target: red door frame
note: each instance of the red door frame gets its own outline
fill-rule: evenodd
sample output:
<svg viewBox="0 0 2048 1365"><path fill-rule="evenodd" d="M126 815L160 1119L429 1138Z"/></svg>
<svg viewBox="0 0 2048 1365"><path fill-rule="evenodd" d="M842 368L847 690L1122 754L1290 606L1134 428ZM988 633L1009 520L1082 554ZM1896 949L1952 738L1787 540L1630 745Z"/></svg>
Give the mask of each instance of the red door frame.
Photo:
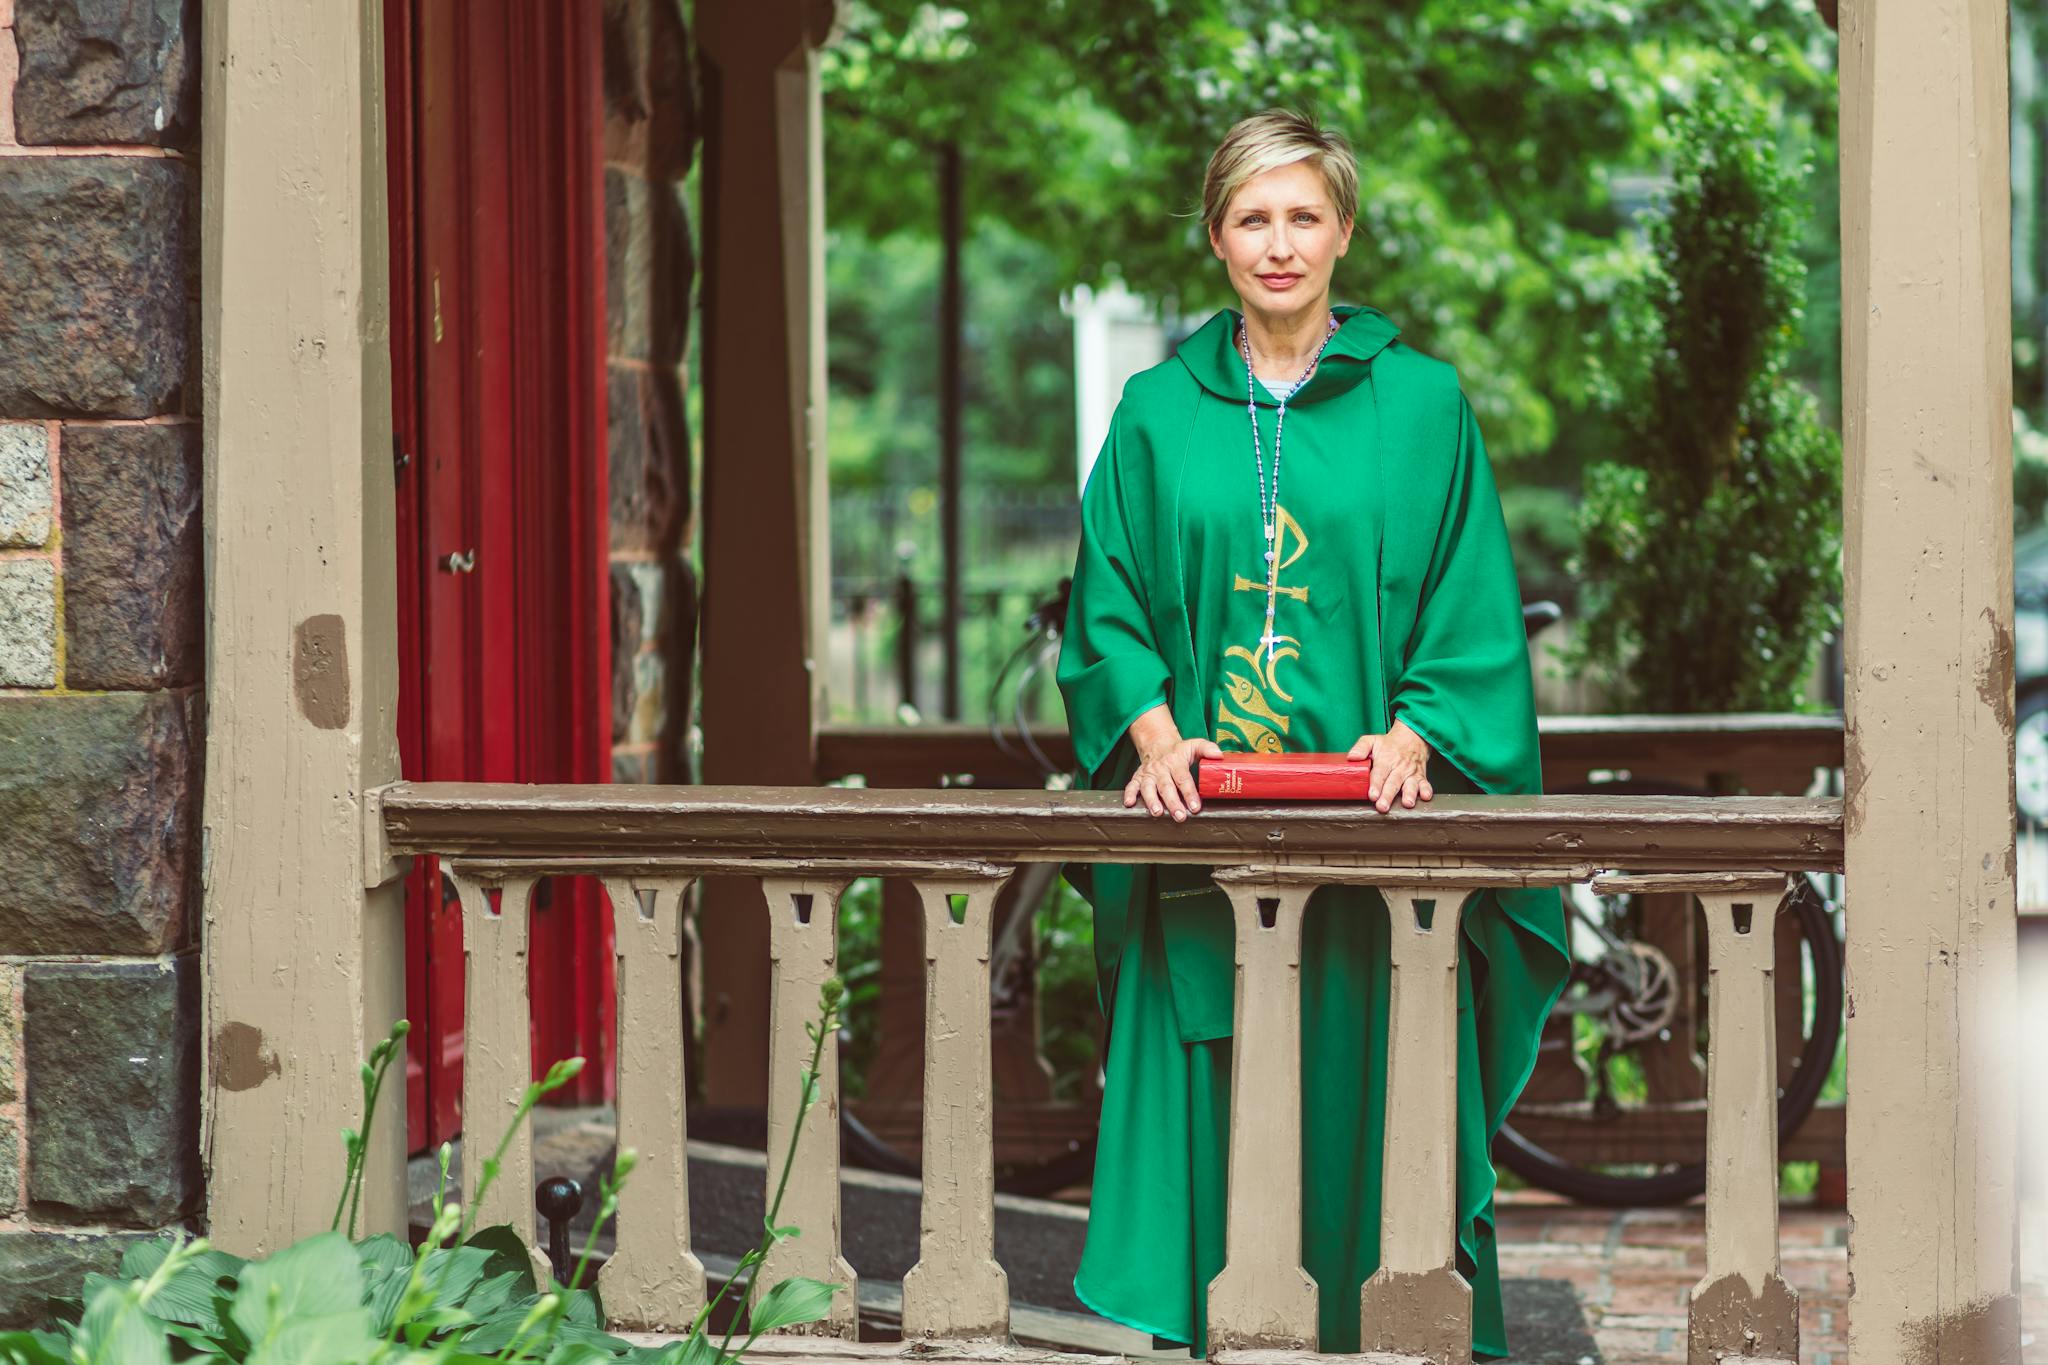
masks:
<svg viewBox="0 0 2048 1365"><path fill-rule="evenodd" d="M401 749L405 776L415 780L608 781L610 729L608 516L605 443L605 313L600 0L385 0L394 414L397 443ZM534 897L530 959L536 1073L563 1056L585 1056L585 1072L557 1099L590 1104L612 1095L613 967L609 913L595 886L544 883ZM460 911L429 861L408 882L409 1140L415 1152L459 1131L463 969Z"/></svg>

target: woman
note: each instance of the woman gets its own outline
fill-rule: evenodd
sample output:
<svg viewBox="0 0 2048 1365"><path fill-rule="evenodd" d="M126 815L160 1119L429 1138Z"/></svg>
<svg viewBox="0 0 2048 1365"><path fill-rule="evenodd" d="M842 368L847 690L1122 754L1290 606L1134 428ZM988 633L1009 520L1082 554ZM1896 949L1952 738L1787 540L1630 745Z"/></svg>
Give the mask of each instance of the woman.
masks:
<svg viewBox="0 0 2048 1365"><path fill-rule="evenodd" d="M1521 605L1498 497L1473 413L1452 366L1405 346L1384 312L1329 303L1332 269L1351 244L1358 170L1346 142L1294 113L1268 112L1236 124L1210 159L1202 204L1210 242L1243 306L1219 312L1167 360L1129 381L1083 495L1083 531L1058 674L1077 753L1093 785L1178 822L1201 810L1190 760L1238 751L1342 751L1373 763L1373 803L1384 814L1447 791L1536 792L1540 775ZM1229 902L1200 867L1071 865L1066 872L1094 906L1100 1000L1110 1024L1105 1097L1088 1235L1074 1289L1096 1312L1204 1354L1207 1286L1223 1265L1234 940ZM1319 888L1306 907L1302 949L1304 1265L1319 1284L1321 1350L1359 1350L1359 1286L1378 1264L1389 968L1385 902L1369 888ZM1564 918L1554 889L1479 894L1466 905L1459 969L1458 1263L1474 1290L1474 1354L1507 1354L1494 1243L1489 1142L1533 1068L1541 1025L1565 981Z"/></svg>

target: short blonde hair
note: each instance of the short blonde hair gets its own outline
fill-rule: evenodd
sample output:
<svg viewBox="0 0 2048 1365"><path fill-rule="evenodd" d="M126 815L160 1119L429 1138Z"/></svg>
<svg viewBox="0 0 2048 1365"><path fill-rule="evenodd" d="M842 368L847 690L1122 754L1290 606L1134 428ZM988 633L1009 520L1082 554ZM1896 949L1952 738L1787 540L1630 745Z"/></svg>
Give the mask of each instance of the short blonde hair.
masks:
<svg viewBox="0 0 2048 1365"><path fill-rule="evenodd" d="M1246 182L1271 170L1313 157L1323 177L1341 221L1355 221L1358 199L1358 167L1349 142L1339 133L1325 129L1310 117L1291 110L1272 109L1247 117L1233 125L1210 158L1204 180L1202 214L1205 229L1216 231L1232 199Z"/></svg>

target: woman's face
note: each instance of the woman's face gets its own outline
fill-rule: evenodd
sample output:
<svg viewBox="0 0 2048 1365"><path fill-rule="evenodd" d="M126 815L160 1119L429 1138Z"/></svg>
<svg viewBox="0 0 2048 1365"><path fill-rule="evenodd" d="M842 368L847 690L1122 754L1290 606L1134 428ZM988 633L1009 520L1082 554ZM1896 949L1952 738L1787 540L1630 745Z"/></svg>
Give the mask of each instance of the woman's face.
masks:
<svg viewBox="0 0 2048 1365"><path fill-rule="evenodd" d="M1227 266L1230 281L1247 311L1266 316L1285 316L1325 304L1336 260L1347 252L1353 224L1339 218L1323 176L1312 159L1300 160L1256 176L1241 187L1210 234L1213 251Z"/></svg>

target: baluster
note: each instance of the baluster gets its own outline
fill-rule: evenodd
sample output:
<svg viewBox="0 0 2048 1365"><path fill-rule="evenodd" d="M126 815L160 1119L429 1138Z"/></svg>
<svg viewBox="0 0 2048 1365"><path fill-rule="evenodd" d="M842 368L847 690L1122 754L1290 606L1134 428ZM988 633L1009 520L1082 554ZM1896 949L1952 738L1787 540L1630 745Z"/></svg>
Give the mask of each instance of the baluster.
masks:
<svg viewBox="0 0 2048 1365"><path fill-rule="evenodd" d="M763 1290L794 1274L840 1286L827 1321L785 1329L791 1334L858 1338L857 1276L841 1253L839 1154L840 1082L836 1033L826 1037L820 1059L817 1096L797 1133L802 1072L809 1066L812 1044L805 1026L817 1023L821 987L836 969L836 909L847 880L763 875L759 881L769 910L772 967L770 1061L767 1146L767 1197L772 1203L793 1133L797 1143L777 1223L800 1228L801 1236L778 1241L760 1267L758 1283Z"/></svg>
<svg viewBox="0 0 2048 1365"><path fill-rule="evenodd" d="M1361 1339L1364 1349L1397 1353L1442 1365L1470 1361L1472 1337L1471 1289L1456 1266L1457 975L1460 916L1470 890L1450 885L1390 885L1381 889L1390 914L1390 987L1380 1266L1360 1289Z"/></svg>
<svg viewBox="0 0 2048 1365"><path fill-rule="evenodd" d="M1778 1273L1777 1061L1775 1043L1776 908L1786 889L1782 874L1745 888L1701 890L1697 894L1708 923L1709 1047L1705 1274L1689 1295L1689 1365L1713 1365L1727 1358L1799 1358L1798 1295Z"/></svg>
<svg viewBox="0 0 2048 1365"><path fill-rule="evenodd" d="M528 965L530 899L536 876L509 876L500 881L499 911L492 911L488 885L458 864L450 869L464 911L465 1027L463 1086L462 1195L475 1209L474 1227L509 1224L527 1243L536 1283L547 1285L552 1270L539 1248L532 1202L535 1185L531 1119L521 1119L490 1189L480 1191L484 1164L533 1080Z"/></svg>
<svg viewBox="0 0 2048 1365"><path fill-rule="evenodd" d="M1215 875L1234 905L1236 937L1226 1264L1208 1287L1208 1351L1252 1349L1314 1350L1317 1343L1318 1286L1301 1264L1301 1198L1300 951L1303 910L1313 887L1281 884L1223 871Z"/></svg>
<svg viewBox="0 0 2048 1365"><path fill-rule="evenodd" d="M617 1225L617 1249L600 1274L605 1308L615 1327L639 1331L678 1331L689 1324L706 1299L706 1275L700 1260L692 1251L688 1193L685 1044L680 953L684 901L690 879L607 879L604 884L614 914L618 1040L616 1093L617 1145L635 1150L639 1161L630 1178L630 1209L622 1212ZM652 902L643 909L643 890Z"/></svg>
<svg viewBox="0 0 2048 1365"><path fill-rule="evenodd" d="M904 1339L1007 1339L1010 1330L1007 1275L994 1257L994 1122L992 1071L990 952L995 896L1011 873L1006 868L980 878L916 879L923 905L926 981L920 1256L903 1280L902 1322ZM955 894L965 899L965 916L956 923L950 902Z"/></svg>

